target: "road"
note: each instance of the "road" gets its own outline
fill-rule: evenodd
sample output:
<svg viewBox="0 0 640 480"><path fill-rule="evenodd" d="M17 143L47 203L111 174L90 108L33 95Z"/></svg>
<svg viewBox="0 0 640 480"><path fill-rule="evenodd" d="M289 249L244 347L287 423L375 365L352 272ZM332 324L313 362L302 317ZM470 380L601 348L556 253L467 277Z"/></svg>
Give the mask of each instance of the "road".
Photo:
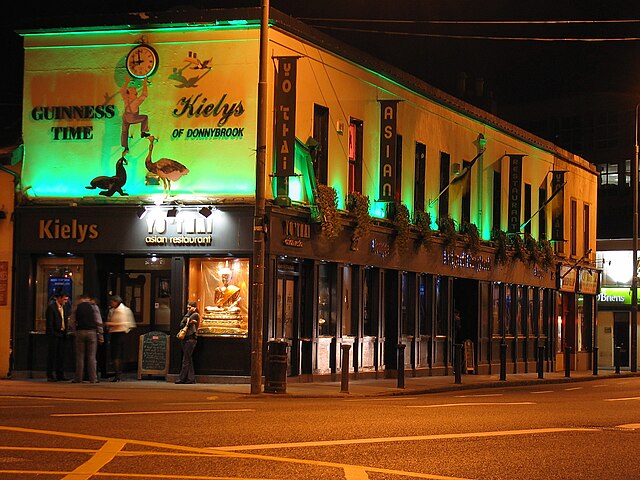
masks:
<svg viewBox="0 0 640 480"><path fill-rule="evenodd" d="M409 396L334 398L292 398L284 396L224 394L211 387L187 389L154 387L122 388L115 384L50 384L39 382L0 381L0 479L50 478L55 479L248 479L345 480L458 479L590 479L626 480L640 478L640 464L634 456L640 447L640 378L631 377L565 384L540 385Z"/></svg>

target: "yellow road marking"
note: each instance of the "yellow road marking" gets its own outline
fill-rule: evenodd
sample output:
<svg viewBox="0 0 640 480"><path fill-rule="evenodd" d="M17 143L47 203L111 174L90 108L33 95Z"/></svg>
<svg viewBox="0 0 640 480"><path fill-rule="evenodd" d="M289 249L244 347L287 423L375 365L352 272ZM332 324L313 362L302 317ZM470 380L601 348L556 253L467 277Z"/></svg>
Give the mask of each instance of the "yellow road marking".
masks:
<svg viewBox="0 0 640 480"><path fill-rule="evenodd" d="M591 432L598 431L601 429L589 428L545 428L541 429L535 429L504 431L476 432L464 433L438 434L419 436L364 438L305 442L285 443L254 445L244 445L217 447L208 447L213 451L235 451L258 450L303 447L316 447L350 445L382 443L417 441L423 441L457 439L497 437L507 436L541 434L572 432Z"/></svg>
<svg viewBox="0 0 640 480"><path fill-rule="evenodd" d="M66 476L65 476L63 480L88 480L103 467L116 457L121 450L125 447L126 442L121 440L109 440L88 461L78 467L72 472Z"/></svg>
<svg viewBox="0 0 640 480"><path fill-rule="evenodd" d="M471 406L503 406L526 405L535 405L535 402L466 402L464 403L438 404L434 405L411 405L406 408L433 408L448 407Z"/></svg>
<svg viewBox="0 0 640 480"><path fill-rule="evenodd" d="M267 480L265 479L250 477L218 477L187 475L182 475L178 476L174 475L150 474L120 473L96 473L93 477L106 477L129 478L154 479L165 479L174 480L178 479L185 480ZM44 475L63 475L68 474L68 472L35 470L0 470L0 474Z"/></svg>
<svg viewBox="0 0 640 480"><path fill-rule="evenodd" d="M86 413L51 414L50 416L55 417L81 417L104 416L142 415L165 414L190 413L216 413L239 412L253 412L256 410L250 409L210 409L196 410L190 409L192 410L180 410L158 411L119 412Z"/></svg>
<svg viewBox="0 0 640 480"><path fill-rule="evenodd" d="M283 457L275 457L255 454L221 451L217 449L207 449L140 440L115 439L96 435L78 434L63 432L16 427L0 426L0 430L49 435L91 440L112 441L121 441L134 444L163 449L173 449L181 452L198 453L212 453L230 458L241 458L295 464L341 469L354 467L361 468L368 472L402 476L413 478L436 480L469 480L459 477L451 477L381 468L312 460ZM154 478L206 479L208 477L194 477L182 476L178 477L174 476L155 476ZM152 478L148 475L126 474L118 474L118 476L130 476L136 478ZM107 474L98 473L94 476L103 476ZM116 474L108 474L111 476Z"/></svg>

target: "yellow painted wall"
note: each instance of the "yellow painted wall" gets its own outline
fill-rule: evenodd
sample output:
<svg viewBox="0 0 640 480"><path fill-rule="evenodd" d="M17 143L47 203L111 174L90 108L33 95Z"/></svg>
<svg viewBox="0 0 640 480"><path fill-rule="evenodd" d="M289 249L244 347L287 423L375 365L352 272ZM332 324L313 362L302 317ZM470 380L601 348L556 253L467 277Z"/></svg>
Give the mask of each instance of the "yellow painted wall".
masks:
<svg viewBox="0 0 640 480"><path fill-rule="evenodd" d="M0 304L0 378L6 378L9 373L10 349L11 336L12 280L13 232L13 223L12 219L14 200L14 176L4 170L0 170L0 210L5 212L6 218L0 220L0 263L7 262L8 266L7 271L7 279L0 278L0 285L6 284L7 289L6 294L6 304ZM17 167L3 167L13 171L18 173ZM0 270L0 275L4 275L4 271Z"/></svg>

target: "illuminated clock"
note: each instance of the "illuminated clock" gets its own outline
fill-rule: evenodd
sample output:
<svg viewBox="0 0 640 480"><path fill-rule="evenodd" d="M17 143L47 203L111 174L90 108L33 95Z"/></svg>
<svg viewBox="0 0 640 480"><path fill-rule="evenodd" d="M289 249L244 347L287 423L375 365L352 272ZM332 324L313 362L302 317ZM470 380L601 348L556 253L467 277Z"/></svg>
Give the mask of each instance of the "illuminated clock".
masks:
<svg viewBox="0 0 640 480"><path fill-rule="evenodd" d="M151 76L157 70L159 58L157 53L150 45L142 44L133 48L128 54L126 60L126 68L130 75L136 78L145 78Z"/></svg>

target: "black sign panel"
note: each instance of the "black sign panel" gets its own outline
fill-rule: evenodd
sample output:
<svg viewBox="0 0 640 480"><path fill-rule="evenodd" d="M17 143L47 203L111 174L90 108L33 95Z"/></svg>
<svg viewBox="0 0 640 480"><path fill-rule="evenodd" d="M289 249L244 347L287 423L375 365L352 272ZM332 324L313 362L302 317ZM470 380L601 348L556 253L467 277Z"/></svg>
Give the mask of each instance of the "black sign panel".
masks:
<svg viewBox="0 0 640 480"><path fill-rule="evenodd" d="M564 241L564 192L559 190L563 189L565 182L564 178L565 174L565 171L553 171L551 183L552 185L552 191L555 196L552 201L552 232L551 239L554 241Z"/></svg>
<svg viewBox="0 0 640 480"><path fill-rule="evenodd" d="M380 138L380 166L379 201L386 201L393 202L395 199L395 182L397 158L397 106L398 100L380 100L381 123Z"/></svg>
<svg viewBox="0 0 640 480"><path fill-rule="evenodd" d="M522 160L525 155L517 154L507 154L510 160L509 175L508 219L508 233L516 233L520 232L521 219L522 187Z"/></svg>
<svg viewBox="0 0 640 480"><path fill-rule="evenodd" d="M168 371L169 361L169 340L168 335L163 332L153 331L140 336L138 371L138 378L145 374L162 375L166 375Z"/></svg>
<svg viewBox="0 0 640 480"><path fill-rule="evenodd" d="M274 176L283 177L294 175L296 102L297 57L278 57L278 69L276 75L275 92L274 96L275 108L274 142L276 171Z"/></svg>

